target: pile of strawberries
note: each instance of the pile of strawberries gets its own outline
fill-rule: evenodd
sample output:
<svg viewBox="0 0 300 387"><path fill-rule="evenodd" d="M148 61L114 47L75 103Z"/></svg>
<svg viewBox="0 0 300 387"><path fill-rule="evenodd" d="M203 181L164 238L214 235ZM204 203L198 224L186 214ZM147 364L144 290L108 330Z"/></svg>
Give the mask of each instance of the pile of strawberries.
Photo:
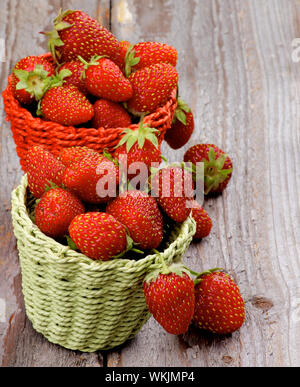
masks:
<svg viewBox="0 0 300 387"><path fill-rule="evenodd" d="M13 71L12 90L16 99L24 105L39 104L35 113L47 121L51 121L67 126L74 126L83 125L95 128L126 128L139 117L152 113L159 107L165 105L177 87L178 81L178 74L176 70L177 60L177 52L175 48L158 42L143 42L133 45L126 41L119 42L113 34L84 12L80 11L66 11L60 13L54 21L54 31L43 33L49 38L48 43L52 56L48 57L31 56L21 59L16 65ZM189 116L189 133L186 142L192 133L193 123ZM185 122L185 115L179 113L179 118ZM183 109L190 112L189 108L183 103ZM182 111L179 105L178 112Z"/></svg>
<svg viewBox="0 0 300 387"><path fill-rule="evenodd" d="M198 240L209 235L212 228L212 222L208 214L194 198L198 180L197 167L200 162L205 167L202 187L204 195L220 193L225 189L232 176L233 165L228 155L213 144L199 144L192 147L186 152L183 162L189 162L192 168L184 168L183 163L160 166L162 159L158 131L144 123L144 117L166 103L177 86L178 76L176 69L177 55L175 48L156 42L144 42L133 46L128 42L119 42L111 33L82 11L66 11L58 15L54 22L54 31L45 34L49 37L49 45L52 55L51 60L41 57L28 57L19 61L13 72L13 91L16 98L24 105L37 104L37 113L44 118L61 124L74 126L83 124L94 127L113 128L128 127L138 116L139 124L137 129L125 129L114 154L96 152L86 147L64 148L57 157L42 146L33 146L28 150L25 163L29 189L35 199L34 222L44 234L70 246L94 260L107 261L113 259L131 256L134 251L136 259L155 252L161 257L161 269L149 274L144 283L145 300L150 311L167 332L178 335L186 332L192 322L201 328L222 334L230 333L240 328L245 318L244 302L237 286L229 275L219 268L199 274L194 272L182 264L167 266L158 250L163 249L168 230L173 223L183 223L192 215L198 227L194 239ZM178 149L187 143L194 130L193 114L185 102L179 99L172 126L164 138L173 149Z"/></svg>

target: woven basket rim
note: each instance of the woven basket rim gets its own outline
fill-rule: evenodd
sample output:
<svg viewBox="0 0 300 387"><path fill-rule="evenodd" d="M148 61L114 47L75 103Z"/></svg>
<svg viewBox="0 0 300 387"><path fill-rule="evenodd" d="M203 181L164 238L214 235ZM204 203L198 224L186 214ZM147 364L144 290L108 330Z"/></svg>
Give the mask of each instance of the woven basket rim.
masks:
<svg viewBox="0 0 300 387"><path fill-rule="evenodd" d="M139 260L129 259L115 259L108 261L93 260L81 253L73 250L67 246L61 244L55 240L43 234L30 218L28 213L25 201L28 184L26 173L22 178L19 186L12 191L12 211L19 211L19 215L26 224L28 231L27 237L36 239L38 245L43 244L43 248L47 249L48 254L44 257L46 262L51 264L56 263L64 264L77 262L83 269L87 269L93 271L104 271L119 268L129 270L142 270L147 266L152 270L160 261L162 256L165 261L171 263L173 259L172 253L177 250L178 245L196 232L196 224L191 214L185 222L177 226L171 233L172 237L176 236L166 249L158 254L157 253L151 254Z"/></svg>

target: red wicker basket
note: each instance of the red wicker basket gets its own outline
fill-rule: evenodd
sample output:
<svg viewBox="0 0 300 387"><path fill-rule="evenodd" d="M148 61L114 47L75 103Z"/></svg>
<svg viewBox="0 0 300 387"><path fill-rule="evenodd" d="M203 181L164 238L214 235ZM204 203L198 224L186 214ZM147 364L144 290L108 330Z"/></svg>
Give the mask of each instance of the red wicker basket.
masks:
<svg viewBox="0 0 300 387"><path fill-rule="evenodd" d="M28 149L32 146L39 144L44 146L56 156L62 148L77 146L86 146L97 151L102 151L106 148L113 153L115 147L118 143L125 128L110 128L106 129L102 128L80 128L69 126L63 126L54 122L48 121L35 117L14 98L11 88L11 76L9 76L7 88L2 93L6 115L6 119L10 122L13 136L16 146L16 150L20 160L21 167L24 169L24 158ZM175 110L177 106L176 90L174 90L170 99L165 106L159 108L153 113L145 117L144 122L150 126L160 131L160 142L162 142L166 131L170 128ZM133 123L129 128L134 129L139 126ZM51 56L47 54L43 56Z"/></svg>

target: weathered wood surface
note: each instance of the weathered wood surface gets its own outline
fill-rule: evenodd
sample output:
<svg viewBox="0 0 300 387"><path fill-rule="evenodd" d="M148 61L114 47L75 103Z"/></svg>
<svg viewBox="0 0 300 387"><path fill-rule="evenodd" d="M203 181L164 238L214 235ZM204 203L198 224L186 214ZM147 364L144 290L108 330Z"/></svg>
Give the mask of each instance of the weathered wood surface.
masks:
<svg viewBox="0 0 300 387"><path fill-rule="evenodd" d="M71 1L0 0L0 37L6 40L6 61L1 64L0 84L1 90L6 86L6 78L15 62L24 55L41 53L46 49L44 39L36 32L50 28L50 22L60 6L64 8L82 8L111 28L120 39L128 39L133 43L143 40L158 40L174 45L179 52L180 94L191 105L196 117L196 131L188 146L198 142L211 142L223 148L231 155L235 165L234 177L225 193L219 198L206 200L205 207L214 221L214 229L210 237L198 244L192 244L184 261L198 271L213 267L224 267L235 276L246 301L247 319L241 330L228 337L215 337L192 328L182 338L166 334L152 318L134 340L113 351L90 354L69 351L49 343L33 330L25 315L20 283L20 275L15 240L12 234L10 215L10 191L18 184L21 174L8 124L4 120L2 101L0 111L1 129L0 198L1 202L0 249L0 299L6 299L5 317L0 314L0 363L4 366L104 366L211 366L300 366L300 207L299 203L300 183L299 89L300 64L292 61L292 40L300 36L300 3L296 0L153 0ZM186 148L174 153L165 145L163 149L165 156L172 161L181 160Z"/></svg>

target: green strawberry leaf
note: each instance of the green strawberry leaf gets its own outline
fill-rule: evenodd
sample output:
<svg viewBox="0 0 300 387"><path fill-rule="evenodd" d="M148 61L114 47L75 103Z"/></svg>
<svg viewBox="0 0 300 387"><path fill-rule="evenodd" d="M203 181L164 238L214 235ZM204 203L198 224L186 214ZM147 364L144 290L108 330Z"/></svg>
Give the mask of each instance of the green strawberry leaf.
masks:
<svg viewBox="0 0 300 387"><path fill-rule="evenodd" d="M75 251L78 251L78 249L75 243L70 236L66 235L66 237L69 248Z"/></svg>
<svg viewBox="0 0 300 387"><path fill-rule="evenodd" d="M25 70L17 69L16 69L13 71L17 78L21 81L27 81L29 72Z"/></svg>
<svg viewBox="0 0 300 387"><path fill-rule="evenodd" d="M126 135L122 137L118 144L115 148L117 148L123 145L127 142L128 138Z"/></svg>
<svg viewBox="0 0 300 387"><path fill-rule="evenodd" d="M187 122L186 118L186 115L184 111L177 109L176 110L175 114L177 119L182 123L183 123L185 126Z"/></svg>
<svg viewBox="0 0 300 387"><path fill-rule="evenodd" d="M214 162L216 159L216 154L213 148L210 148L208 153L208 157L210 162Z"/></svg>
<svg viewBox="0 0 300 387"><path fill-rule="evenodd" d="M117 166L119 166L119 165L118 161L114 158L113 157L109 152L107 148L106 147L103 151L103 153L104 157L111 161Z"/></svg>
<svg viewBox="0 0 300 387"><path fill-rule="evenodd" d="M73 26L74 25L69 23L62 21L57 24L55 26L56 31L61 31L65 29L67 29Z"/></svg>
<svg viewBox="0 0 300 387"><path fill-rule="evenodd" d="M138 131L138 145L140 149L142 149L144 145L146 139L142 132L140 131Z"/></svg>
<svg viewBox="0 0 300 387"><path fill-rule="evenodd" d="M162 155L161 154L161 158L168 166L169 163L167 159Z"/></svg>
<svg viewBox="0 0 300 387"><path fill-rule="evenodd" d="M186 103L186 102L179 98L178 97L177 103L178 101L178 107L179 109L185 111L183 112L189 113L191 110L187 104Z"/></svg>
<svg viewBox="0 0 300 387"><path fill-rule="evenodd" d="M126 150L128 154L135 143L136 143L137 139L135 136L129 136L129 137L126 143Z"/></svg>
<svg viewBox="0 0 300 387"><path fill-rule="evenodd" d="M72 72L68 69L64 69L60 71L58 75L59 78L62 79L63 79L72 75Z"/></svg>
<svg viewBox="0 0 300 387"><path fill-rule="evenodd" d="M74 10L69 10L63 11L62 8L60 8L58 14L54 20L54 22L53 20L54 26L55 26L61 22L66 16L76 11Z"/></svg>
<svg viewBox="0 0 300 387"><path fill-rule="evenodd" d="M125 227L127 232L126 234L127 246L125 250L119 254L113 257L113 259L119 259L123 257L127 252L132 251L133 251L140 254L144 254L144 252L140 250L134 248L134 244L135 246L136 244L130 236L127 228L124 226Z"/></svg>
<svg viewBox="0 0 300 387"><path fill-rule="evenodd" d="M22 80L23 81L19 81L16 86L16 90L20 90L25 89L26 91L27 86L28 88L27 82Z"/></svg>
<svg viewBox="0 0 300 387"><path fill-rule="evenodd" d="M59 186L51 181L49 180L47 180L47 183L45 185L45 192L47 192L52 189L59 188Z"/></svg>
<svg viewBox="0 0 300 387"><path fill-rule="evenodd" d="M224 166L226 160L228 156L225 154L221 155L215 162L215 164L216 168L220 169L221 171Z"/></svg>
<svg viewBox="0 0 300 387"><path fill-rule="evenodd" d="M132 67L133 67L139 63L140 61L140 57L135 57L135 59L134 57L130 63Z"/></svg>
<svg viewBox="0 0 300 387"><path fill-rule="evenodd" d="M157 136L153 133L150 133L150 134L146 136L147 141L148 139L158 150L159 145Z"/></svg>
<svg viewBox="0 0 300 387"><path fill-rule="evenodd" d="M36 112L37 116L42 116L43 114L41 106L41 100L39 100Z"/></svg>

